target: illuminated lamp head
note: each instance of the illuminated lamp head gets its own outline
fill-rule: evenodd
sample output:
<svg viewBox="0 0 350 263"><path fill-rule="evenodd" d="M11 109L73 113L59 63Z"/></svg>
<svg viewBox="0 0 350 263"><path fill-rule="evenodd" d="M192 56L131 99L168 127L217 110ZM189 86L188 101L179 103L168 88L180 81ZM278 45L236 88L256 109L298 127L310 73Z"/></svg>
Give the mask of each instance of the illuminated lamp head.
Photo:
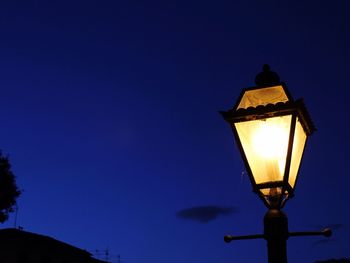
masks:
<svg viewBox="0 0 350 263"><path fill-rule="evenodd" d="M253 187L253 191L257 193L269 208L281 209L289 197L293 197L299 170L305 146L308 136L312 134L315 129L303 102L301 99L294 101L288 91L285 83L279 82L279 78L277 74L271 71L269 65L264 65L263 71L256 76L256 87L243 89L239 98L234 108L227 111L222 111L221 113L225 120L230 123Z"/></svg>

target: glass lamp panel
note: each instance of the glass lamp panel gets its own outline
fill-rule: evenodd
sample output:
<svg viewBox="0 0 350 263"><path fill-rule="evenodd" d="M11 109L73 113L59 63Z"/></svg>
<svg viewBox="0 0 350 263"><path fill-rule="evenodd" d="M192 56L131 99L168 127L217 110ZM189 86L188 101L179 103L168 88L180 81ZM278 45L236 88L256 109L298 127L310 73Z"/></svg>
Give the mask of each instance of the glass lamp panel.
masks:
<svg viewBox="0 0 350 263"><path fill-rule="evenodd" d="M264 119L235 123L235 126L247 160L256 183L258 184L263 183L279 181L283 181L286 162L291 121L291 115L284 115L286 116L281 116Z"/></svg>
<svg viewBox="0 0 350 263"><path fill-rule="evenodd" d="M256 107L260 105L275 104L279 102L286 102L289 100L287 95L285 91L281 85L277 86L251 90L247 90L242 97L239 104L237 108L238 109L242 108L245 109L249 107Z"/></svg>
<svg viewBox="0 0 350 263"><path fill-rule="evenodd" d="M301 161L307 137L307 136L299 120L299 118L297 118L295 130L294 140L293 145L291 162L289 178L288 181L292 188L294 188L297 175Z"/></svg>

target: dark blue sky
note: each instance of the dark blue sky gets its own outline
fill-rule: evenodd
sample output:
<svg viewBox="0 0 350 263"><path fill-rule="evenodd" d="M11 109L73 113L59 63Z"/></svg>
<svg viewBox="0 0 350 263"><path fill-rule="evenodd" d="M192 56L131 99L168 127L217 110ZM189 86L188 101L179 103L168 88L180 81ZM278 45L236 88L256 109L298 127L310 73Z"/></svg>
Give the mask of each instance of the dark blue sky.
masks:
<svg viewBox="0 0 350 263"><path fill-rule="evenodd" d="M314 230L335 224L334 237L327 242L315 237L291 238L288 242L289 262L312 262L318 259L350 257L350 232L348 152L350 147L349 131L350 22L348 1L147 1L1 1L0 6L0 108L1 115L0 147L10 158L19 185L24 191L19 200L18 224L30 231L48 235L88 250L109 248L111 255L120 254L124 263L264 262L266 258L266 245L264 240L241 241L228 245L223 242L223 234L253 234L262 232L262 221L266 208L253 193L247 177L242 174L244 168L228 124L224 122L218 112L233 106L242 88L254 85L254 78L264 63L269 63L286 83L295 99L303 96L318 130L311 138L307 146L295 197L287 203L285 210L289 217L290 231ZM210 205L233 209L214 220L198 222L177 217L175 213L186 208ZM13 227L13 215L3 227Z"/></svg>

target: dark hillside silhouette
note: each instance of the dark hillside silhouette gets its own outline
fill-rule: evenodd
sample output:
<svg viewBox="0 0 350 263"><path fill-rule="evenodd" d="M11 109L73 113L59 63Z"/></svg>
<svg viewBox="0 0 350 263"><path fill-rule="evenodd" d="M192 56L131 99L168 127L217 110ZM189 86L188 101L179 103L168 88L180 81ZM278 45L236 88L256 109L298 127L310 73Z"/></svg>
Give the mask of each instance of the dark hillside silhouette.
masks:
<svg viewBox="0 0 350 263"><path fill-rule="evenodd" d="M8 157L4 157L0 151L0 223L5 222L8 218L10 213L14 211L13 207L16 205L16 201L18 197L19 197L21 193L18 189L16 184L15 177L11 170L11 166Z"/></svg>
<svg viewBox="0 0 350 263"><path fill-rule="evenodd" d="M52 263L56 262L87 263L108 263L105 261L99 260L92 257L91 253L79 248L47 236L16 229L0 229L0 262L5 263L5 262L22 263Z"/></svg>

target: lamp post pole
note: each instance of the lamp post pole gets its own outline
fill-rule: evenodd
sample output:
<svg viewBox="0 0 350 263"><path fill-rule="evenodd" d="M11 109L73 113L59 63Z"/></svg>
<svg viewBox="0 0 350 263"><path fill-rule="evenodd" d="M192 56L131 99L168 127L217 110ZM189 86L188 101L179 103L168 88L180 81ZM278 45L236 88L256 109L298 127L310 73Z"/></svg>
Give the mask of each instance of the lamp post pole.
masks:
<svg viewBox="0 0 350 263"><path fill-rule="evenodd" d="M270 209L266 214L264 218L264 237L267 241L268 253L268 263L287 263L287 254L286 249L287 251L286 245L289 234L288 229L288 221L287 217L281 210L275 209Z"/></svg>

